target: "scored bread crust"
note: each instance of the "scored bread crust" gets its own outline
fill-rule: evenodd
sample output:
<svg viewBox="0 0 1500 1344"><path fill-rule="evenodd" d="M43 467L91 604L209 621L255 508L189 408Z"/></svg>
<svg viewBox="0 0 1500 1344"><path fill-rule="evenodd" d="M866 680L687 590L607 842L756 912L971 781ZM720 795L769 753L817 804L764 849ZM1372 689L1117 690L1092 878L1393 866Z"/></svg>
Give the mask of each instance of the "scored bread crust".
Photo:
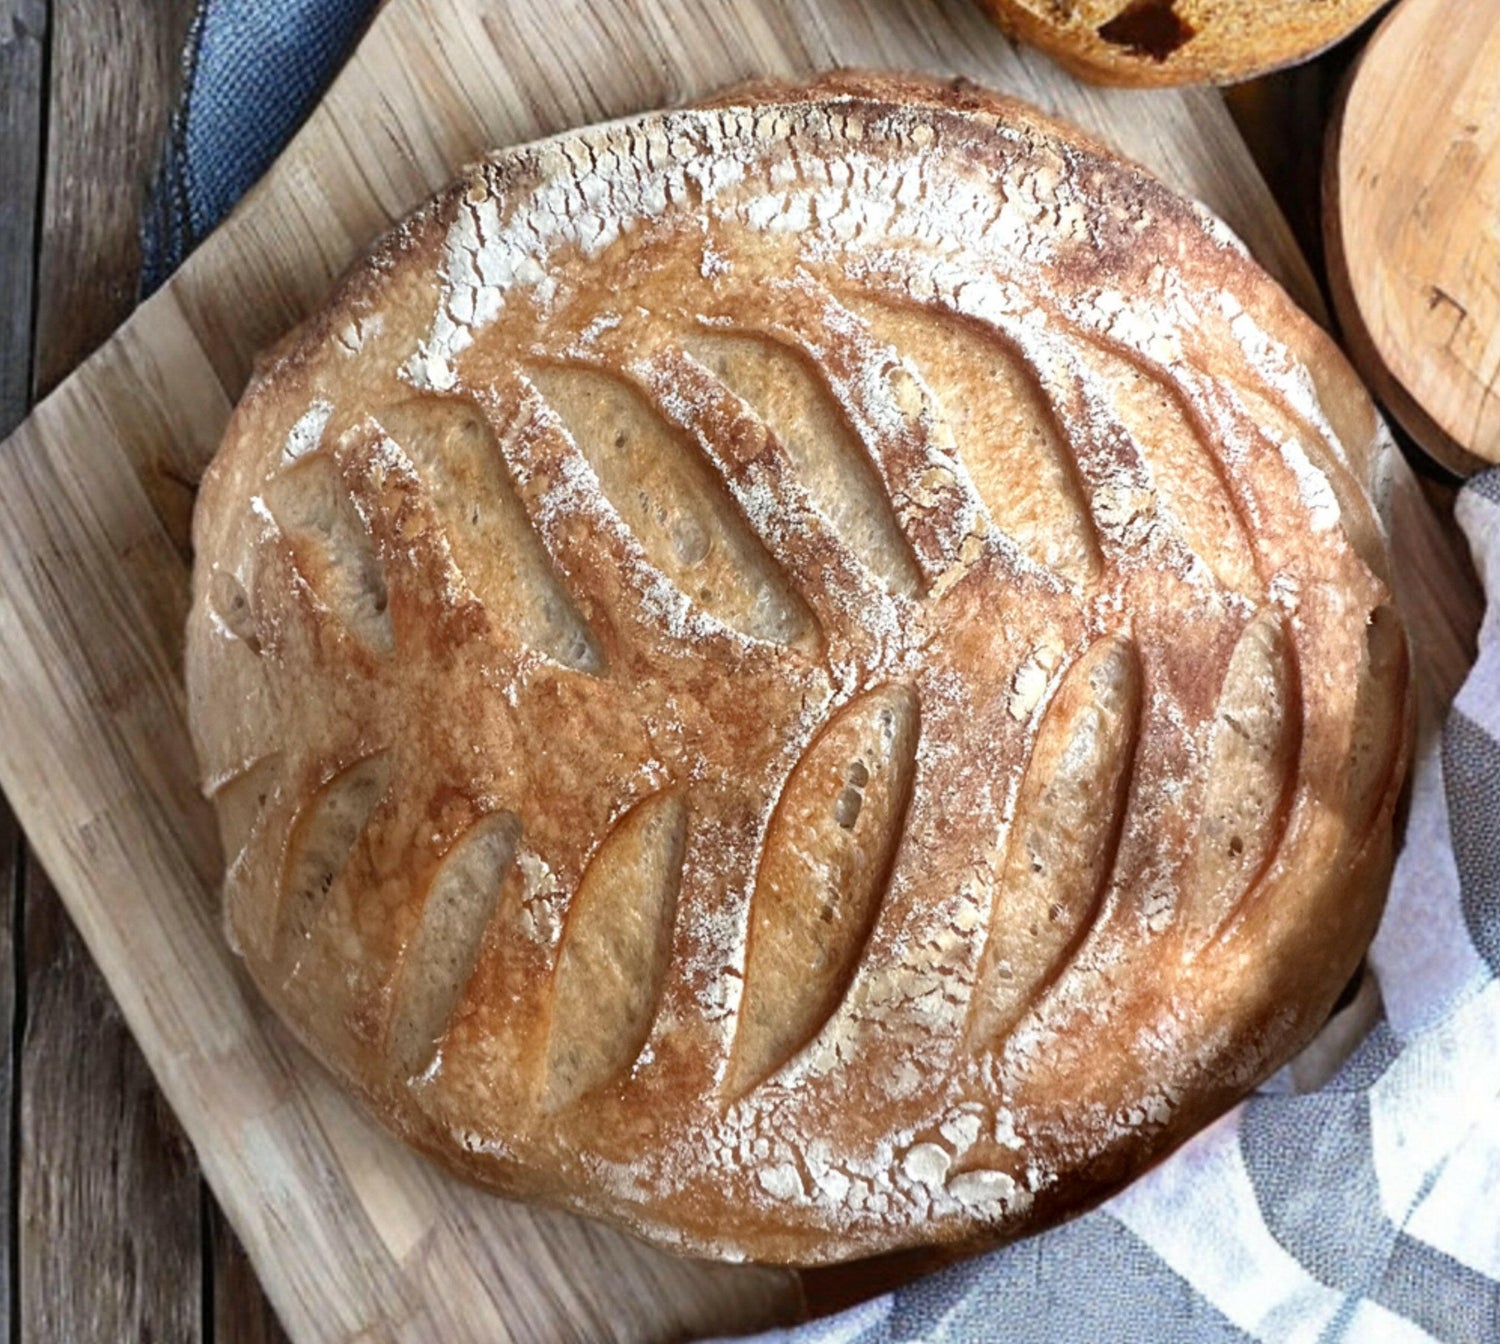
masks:
<svg viewBox="0 0 1500 1344"><path fill-rule="evenodd" d="M191 726L225 839L227 927L253 978L283 1019L396 1133L476 1182L612 1220L665 1246L718 1257L815 1264L928 1243L971 1244L1030 1232L1099 1200L1226 1108L1312 1035L1358 961L1380 914L1410 729L1406 644L1387 589L1377 498L1389 441L1347 362L1212 216L1076 132L974 87L847 73L801 87L768 85L495 154L373 248L323 309L262 363L201 486L186 669Z"/></svg>
<svg viewBox="0 0 1500 1344"><path fill-rule="evenodd" d="M1040 48L1074 74L1100 83L1158 87L1202 83L1229 84L1309 59L1347 36L1389 0L980 0L1004 30Z"/></svg>

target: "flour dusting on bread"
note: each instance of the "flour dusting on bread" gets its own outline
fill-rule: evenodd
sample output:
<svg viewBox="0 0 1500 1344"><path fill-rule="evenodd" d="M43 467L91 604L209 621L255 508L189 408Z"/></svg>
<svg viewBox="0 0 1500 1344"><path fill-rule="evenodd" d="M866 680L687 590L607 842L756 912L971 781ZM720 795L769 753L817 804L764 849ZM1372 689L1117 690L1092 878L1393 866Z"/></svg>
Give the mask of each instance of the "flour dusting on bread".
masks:
<svg viewBox="0 0 1500 1344"><path fill-rule="evenodd" d="M1407 741L1405 663L1370 656L1367 631L1392 619L1368 485L1378 468L1379 431L1324 404L1364 405L1341 358L1205 212L1077 134L989 94L886 76L842 75L804 89L767 85L491 156L389 239L247 393L206 483L195 524L199 570L186 659L193 727L234 860L225 882L229 924L255 981L294 1028L396 1130L477 1181L593 1214L692 1253L804 1263L1024 1234L1101 1197L1232 1102L1316 1027L1373 927Z"/></svg>

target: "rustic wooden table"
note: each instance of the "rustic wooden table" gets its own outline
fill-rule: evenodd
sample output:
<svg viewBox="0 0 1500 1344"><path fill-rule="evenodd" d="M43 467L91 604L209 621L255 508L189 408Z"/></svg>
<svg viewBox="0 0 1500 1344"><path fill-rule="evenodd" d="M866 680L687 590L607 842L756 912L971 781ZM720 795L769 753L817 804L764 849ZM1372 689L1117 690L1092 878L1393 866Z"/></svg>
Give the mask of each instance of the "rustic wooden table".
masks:
<svg viewBox="0 0 1500 1344"><path fill-rule="evenodd" d="M167 1344L258 1344L283 1338L237 1243L198 1174L197 1164L63 908L0 801L0 1208L1 1339L88 1344L149 1339ZM0 439L120 323L136 303L140 257L137 235L147 184L178 89L180 56L195 0L0 0Z"/></svg>
<svg viewBox="0 0 1500 1344"><path fill-rule="evenodd" d="M235 1239L199 1176L196 1163L70 922L0 799L0 1209L0 1340L100 1342L134 1340L242 1344L283 1338ZM136 302L140 257L137 236L147 185L178 90L180 54L195 0L0 0L0 439L120 323ZM1236 92L1231 103L1313 260L1319 257L1317 182L1321 127L1348 49L1307 68ZM832 1274L820 1294L830 1306L851 1289Z"/></svg>

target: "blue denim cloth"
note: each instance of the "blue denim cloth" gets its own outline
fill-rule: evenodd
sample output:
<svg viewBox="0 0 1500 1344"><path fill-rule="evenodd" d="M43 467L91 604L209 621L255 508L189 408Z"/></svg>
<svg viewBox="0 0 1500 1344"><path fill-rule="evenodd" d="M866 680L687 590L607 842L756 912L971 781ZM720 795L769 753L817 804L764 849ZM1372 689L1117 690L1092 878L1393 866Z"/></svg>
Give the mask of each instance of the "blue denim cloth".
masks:
<svg viewBox="0 0 1500 1344"><path fill-rule="evenodd" d="M168 137L142 229L144 294L158 288L260 177L308 115L354 45L380 0L201 0L184 53L184 93Z"/></svg>

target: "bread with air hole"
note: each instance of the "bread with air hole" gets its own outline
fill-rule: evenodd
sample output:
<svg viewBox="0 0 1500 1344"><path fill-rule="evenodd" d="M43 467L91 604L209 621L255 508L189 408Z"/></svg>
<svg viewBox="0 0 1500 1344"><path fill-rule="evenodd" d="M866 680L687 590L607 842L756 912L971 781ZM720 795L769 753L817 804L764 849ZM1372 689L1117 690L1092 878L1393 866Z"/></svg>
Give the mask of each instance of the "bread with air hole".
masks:
<svg viewBox="0 0 1500 1344"><path fill-rule="evenodd" d="M1379 10L1388 0L979 0L1004 30L1041 48L1074 74L1101 83L1140 86L1173 86L1202 83L1227 84L1242 81L1310 58L1344 38Z"/></svg>

